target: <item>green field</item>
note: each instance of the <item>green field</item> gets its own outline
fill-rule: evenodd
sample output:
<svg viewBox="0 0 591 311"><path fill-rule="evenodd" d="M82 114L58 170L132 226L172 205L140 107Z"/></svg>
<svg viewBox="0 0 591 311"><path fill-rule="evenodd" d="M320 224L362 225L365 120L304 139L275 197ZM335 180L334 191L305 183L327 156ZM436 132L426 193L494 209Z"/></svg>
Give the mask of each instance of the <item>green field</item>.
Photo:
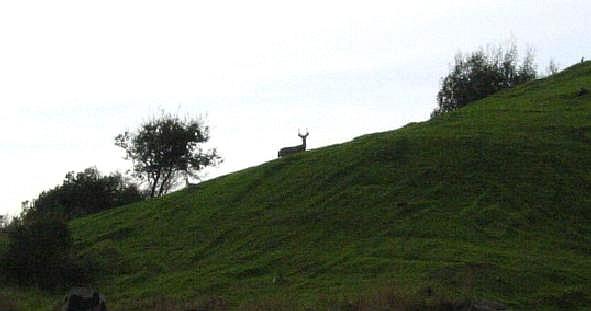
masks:
<svg viewBox="0 0 591 311"><path fill-rule="evenodd" d="M398 130L361 136L348 143L321 148L279 159L203 183L197 188L175 192L162 198L125 206L71 222L77 252L96 261L102 272L95 285L105 294L112 310L179 309L209 304L237 309L301 309L351 305L386 306L392 298L402 304L436 305L442 301L487 300L502 302L513 309L591 309L591 95L576 94L583 87L591 90L591 62L585 62L546 79L536 80L477 102L465 108L430 121L410 124ZM43 298L58 304L62 295L47 295Z"/></svg>

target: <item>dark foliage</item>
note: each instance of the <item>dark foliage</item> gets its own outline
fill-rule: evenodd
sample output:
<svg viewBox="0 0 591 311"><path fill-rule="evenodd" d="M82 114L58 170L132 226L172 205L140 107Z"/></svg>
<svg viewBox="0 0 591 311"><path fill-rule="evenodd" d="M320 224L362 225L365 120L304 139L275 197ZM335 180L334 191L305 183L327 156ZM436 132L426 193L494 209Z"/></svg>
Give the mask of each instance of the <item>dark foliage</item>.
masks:
<svg viewBox="0 0 591 311"><path fill-rule="evenodd" d="M55 217L67 220L77 217L99 212L103 211L110 208L138 201L142 199L142 195L136 186L127 182L120 174L113 174L109 176L101 176L99 171L95 168L88 168L81 172L69 172L61 185L48 191L42 192L29 206L25 206L24 219L28 221L32 219L43 217Z"/></svg>
<svg viewBox="0 0 591 311"><path fill-rule="evenodd" d="M43 289L55 289L75 283L89 281L89 270L71 255L72 239L68 227L63 221L54 219L37 219L29 223L17 222L12 223L8 231L8 246L0 261L3 275L9 283L13 283L18 285L37 286Z"/></svg>
<svg viewBox="0 0 591 311"><path fill-rule="evenodd" d="M437 95L438 107L432 112L431 117L437 117L440 113L451 111L463 107L471 102L488 96L502 89L508 88L537 78L532 50L528 51L521 64L518 64L518 55L516 46L511 44L506 50L500 47L489 51L480 50L467 55L457 54L449 74L441 80L441 87Z"/></svg>
<svg viewBox="0 0 591 311"><path fill-rule="evenodd" d="M136 177L148 180L150 197L160 197L172 188L181 177L195 176L196 172L207 166L215 165L219 158L215 149L206 151L199 145L209 140L208 127L202 125L199 120L182 120L177 116L169 114L164 114L159 118L155 118L142 124L136 133L126 132L115 137L115 144L126 150L126 158L133 160L133 169Z"/></svg>

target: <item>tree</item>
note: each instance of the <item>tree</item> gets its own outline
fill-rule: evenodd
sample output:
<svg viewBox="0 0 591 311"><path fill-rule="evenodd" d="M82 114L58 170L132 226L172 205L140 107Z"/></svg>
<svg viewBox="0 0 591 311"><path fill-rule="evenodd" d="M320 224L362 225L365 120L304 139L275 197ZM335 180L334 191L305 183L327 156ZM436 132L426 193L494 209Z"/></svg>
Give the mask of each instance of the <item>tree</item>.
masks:
<svg viewBox="0 0 591 311"><path fill-rule="evenodd" d="M24 223L20 221L13 222L8 229L8 247L0 259L0 269L8 281L20 286L27 285L36 285L43 289L53 289L77 282L88 281L90 276L86 271L91 271L85 268L71 253L73 242L67 224L60 220L48 218L41 218L29 223Z"/></svg>
<svg viewBox="0 0 591 311"><path fill-rule="evenodd" d="M170 190L181 177L196 177L196 173L205 167L218 164L220 158L214 149L205 151L200 145L206 143L209 139L208 127L203 125L200 120L192 119L181 119L175 115L163 113L160 118L154 118L140 125L136 133L127 132L115 136L115 145L125 149L126 158L133 160L133 174L140 179L148 180L149 186L149 194L151 198L161 196Z"/></svg>
<svg viewBox="0 0 591 311"><path fill-rule="evenodd" d="M551 75L558 73L560 70L560 65L553 60L555 59L550 59L548 66L546 68L546 75L550 76Z"/></svg>
<svg viewBox="0 0 591 311"><path fill-rule="evenodd" d="M521 64L518 64L518 57L517 46L511 42L507 48L499 47L486 50L481 49L466 55L459 53L455 56L453 65L448 75L441 80L441 86L437 96L438 107L432 112L431 117L436 117L443 113L463 107L471 102L488 96L501 89L508 88L532 80L536 78L536 66L534 62L534 54L532 49L528 50Z"/></svg>
<svg viewBox="0 0 591 311"><path fill-rule="evenodd" d="M79 172L71 171L67 173L62 184L50 190L42 192L33 202L23 201L23 218L27 221L41 217L51 217L69 220L73 218L103 211L113 207L127 204L138 201L142 199L142 195L136 185L127 181L120 173L114 173L108 176L101 176L100 172L95 167L91 167Z"/></svg>
<svg viewBox="0 0 591 311"><path fill-rule="evenodd" d="M537 76L537 67L534 60L535 56L535 52L534 52L533 48L529 48L526 53L526 56L524 57L517 76L517 81L515 81L515 84L519 84L535 79Z"/></svg>

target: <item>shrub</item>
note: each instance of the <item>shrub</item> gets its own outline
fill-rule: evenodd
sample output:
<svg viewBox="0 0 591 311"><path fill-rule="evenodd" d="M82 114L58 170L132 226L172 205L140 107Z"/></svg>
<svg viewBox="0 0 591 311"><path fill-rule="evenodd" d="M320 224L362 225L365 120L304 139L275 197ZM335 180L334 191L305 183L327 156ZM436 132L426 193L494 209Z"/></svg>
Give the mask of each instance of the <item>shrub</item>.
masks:
<svg viewBox="0 0 591 311"><path fill-rule="evenodd" d="M462 107L473 101L486 97L502 89L511 87L535 79L537 75L533 51L529 50L520 65L518 61L518 53L515 44L511 43L507 49L500 47L486 51L481 49L470 54L457 54L449 74L442 79L440 89L437 95L438 106L431 115L432 119L442 113L454 110Z"/></svg>
<svg viewBox="0 0 591 311"><path fill-rule="evenodd" d="M8 231L8 246L1 259L3 273L7 281L20 285L33 285L45 289L54 289L79 282L88 282L87 269L71 255L72 241L68 227L63 221L52 219L39 219L29 223L18 222L11 225Z"/></svg>
<svg viewBox="0 0 591 311"><path fill-rule="evenodd" d="M135 184L129 183L122 175L118 173L107 176L102 176L96 168L92 167L78 173L71 171L66 175L62 185L58 186L51 190L42 192L37 198L31 202L23 202L24 218L28 221L32 218L52 218L59 217L67 220L86 215L103 211L118 206L135 202L142 199L142 195Z"/></svg>

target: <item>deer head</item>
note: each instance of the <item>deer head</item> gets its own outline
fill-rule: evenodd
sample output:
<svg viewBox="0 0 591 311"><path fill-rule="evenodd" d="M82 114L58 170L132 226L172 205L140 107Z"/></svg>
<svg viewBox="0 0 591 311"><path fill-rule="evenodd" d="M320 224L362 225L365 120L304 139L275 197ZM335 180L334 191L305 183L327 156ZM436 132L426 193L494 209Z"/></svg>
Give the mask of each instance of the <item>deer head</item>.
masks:
<svg viewBox="0 0 591 311"><path fill-rule="evenodd" d="M306 133L305 134L301 134L299 128L298 131L298 135L301 139L302 138L304 149L305 150L306 143L306 139L309 134L308 129L306 129Z"/></svg>

